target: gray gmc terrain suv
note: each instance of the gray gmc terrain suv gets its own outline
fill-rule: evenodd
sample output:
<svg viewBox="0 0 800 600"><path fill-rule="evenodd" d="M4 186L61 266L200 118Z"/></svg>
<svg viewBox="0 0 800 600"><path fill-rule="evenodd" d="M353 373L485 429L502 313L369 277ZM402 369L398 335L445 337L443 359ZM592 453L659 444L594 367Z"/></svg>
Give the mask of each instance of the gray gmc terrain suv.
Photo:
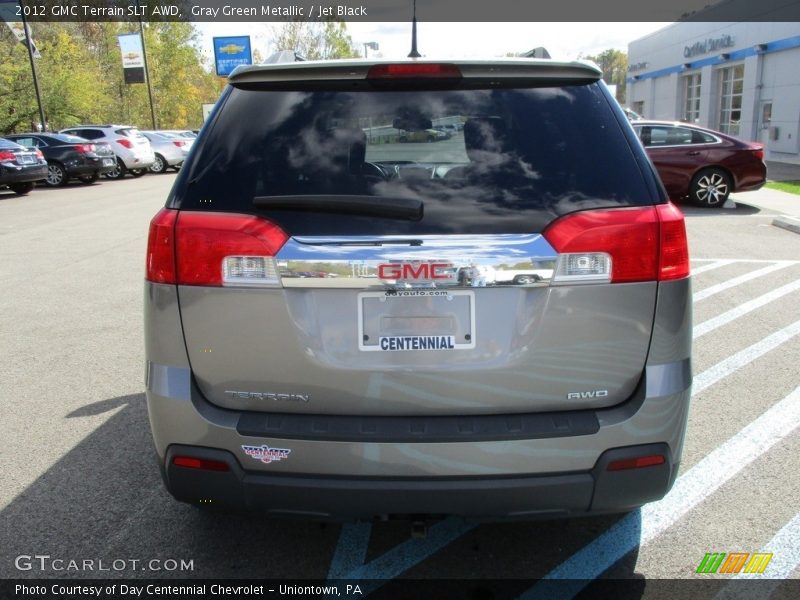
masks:
<svg viewBox="0 0 800 600"><path fill-rule="evenodd" d="M147 251L145 301L147 400L154 439L167 488L179 500L195 504L259 509L274 514L326 519L381 518L452 514L478 518L532 518L624 511L663 497L675 479L682 450L691 386L691 301L688 253L683 216L670 202L628 121L590 63L510 59L489 61L311 62L237 68L179 175L165 206L151 222ZM453 124L451 136L423 135Z"/></svg>

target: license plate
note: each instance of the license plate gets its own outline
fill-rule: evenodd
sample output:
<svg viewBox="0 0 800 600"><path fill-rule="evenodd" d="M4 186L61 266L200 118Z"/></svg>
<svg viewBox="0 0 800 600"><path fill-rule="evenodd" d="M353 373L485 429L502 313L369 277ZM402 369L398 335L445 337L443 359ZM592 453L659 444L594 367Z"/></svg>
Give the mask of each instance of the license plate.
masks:
<svg viewBox="0 0 800 600"><path fill-rule="evenodd" d="M102 161L103 166L113 166L114 164L114 160L109 158L107 158Z"/></svg>
<svg viewBox="0 0 800 600"><path fill-rule="evenodd" d="M37 161L35 161L35 156L31 155L18 155L18 160L19 164L33 164Z"/></svg>
<svg viewBox="0 0 800 600"><path fill-rule="evenodd" d="M427 290L389 290L381 292L363 292L358 295L358 326L359 350L364 351L390 352L405 351L449 351L471 349L475 348L475 319L474 292L465 290Z"/></svg>

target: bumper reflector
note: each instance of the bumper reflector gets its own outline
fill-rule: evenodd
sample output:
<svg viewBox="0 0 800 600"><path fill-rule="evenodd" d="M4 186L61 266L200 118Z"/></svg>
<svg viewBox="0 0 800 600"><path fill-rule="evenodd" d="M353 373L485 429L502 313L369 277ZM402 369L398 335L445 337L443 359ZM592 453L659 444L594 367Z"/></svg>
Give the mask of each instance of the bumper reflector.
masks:
<svg viewBox="0 0 800 600"><path fill-rule="evenodd" d="M205 470L223 472L229 471L229 467L228 464L222 461L183 456L177 456L173 458L173 465L193 469Z"/></svg>
<svg viewBox="0 0 800 600"><path fill-rule="evenodd" d="M650 455L648 456L617 460L610 462L607 467L607 471L615 471L641 468L660 465L666 462L664 455Z"/></svg>

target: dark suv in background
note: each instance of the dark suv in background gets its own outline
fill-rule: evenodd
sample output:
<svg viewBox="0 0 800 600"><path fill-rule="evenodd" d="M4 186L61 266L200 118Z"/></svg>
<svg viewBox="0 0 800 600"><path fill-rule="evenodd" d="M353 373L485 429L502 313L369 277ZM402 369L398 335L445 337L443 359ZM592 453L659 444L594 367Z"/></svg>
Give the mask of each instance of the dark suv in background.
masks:
<svg viewBox="0 0 800 600"><path fill-rule="evenodd" d="M151 222L146 261L145 314L147 401L155 445L167 487L177 499L199 505L247 507L284 515L325 519L456 514L473 517L533 518L624 511L663 497L674 481L680 460L690 396L691 300L688 251L682 213L670 203L635 133L593 64L512 59L441 63L427 60L398 63L358 61L309 62L237 68L179 176L165 206ZM464 122L463 133L431 144L400 143L395 131L428 131L434 122Z"/></svg>

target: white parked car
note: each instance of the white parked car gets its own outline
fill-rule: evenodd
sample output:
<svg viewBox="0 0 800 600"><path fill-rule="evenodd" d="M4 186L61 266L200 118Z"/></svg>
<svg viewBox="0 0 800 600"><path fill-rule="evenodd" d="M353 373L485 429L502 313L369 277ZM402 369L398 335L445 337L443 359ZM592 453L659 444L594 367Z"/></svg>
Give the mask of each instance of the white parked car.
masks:
<svg viewBox="0 0 800 600"><path fill-rule="evenodd" d="M96 142L106 142L110 144L117 158L117 169L105 174L108 179L119 179L129 172L132 176L137 177L144 175L155 162L155 154L148 139L135 127L123 125L84 125L61 130L60 132L81 137Z"/></svg>

